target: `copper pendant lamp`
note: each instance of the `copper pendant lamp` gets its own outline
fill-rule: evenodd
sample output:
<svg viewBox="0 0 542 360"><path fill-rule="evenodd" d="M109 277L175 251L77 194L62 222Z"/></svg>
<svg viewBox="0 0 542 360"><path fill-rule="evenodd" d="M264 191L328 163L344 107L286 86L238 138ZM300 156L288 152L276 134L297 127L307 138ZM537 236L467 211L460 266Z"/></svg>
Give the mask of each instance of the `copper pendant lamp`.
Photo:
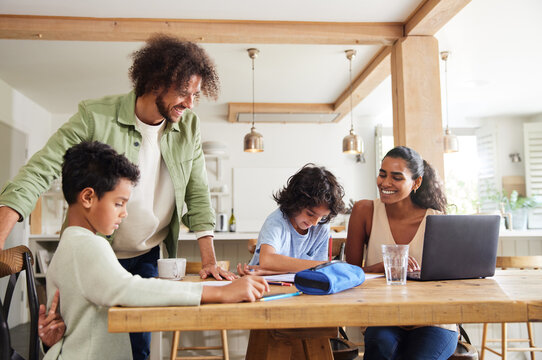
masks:
<svg viewBox="0 0 542 360"><path fill-rule="evenodd" d="M440 52L441 58L444 62L445 66L445 92L446 114L446 126L445 133L443 139L444 153L450 153L459 151L459 147L458 140L457 136L453 134L449 128L449 122L448 99L448 81L447 62L450 52L446 51Z"/></svg>
<svg viewBox="0 0 542 360"><path fill-rule="evenodd" d="M246 134L244 138L244 152L264 152L264 140L262 135L256 131L254 123L255 111L255 98L254 94L255 90L254 75L254 59L259 55L259 50L255 48L248 48L247 51L249 56L252 60L252 125L250 133Z"/></svg>
<svg viewBox="0 0 542 360"><path fill-rule="evenodd" d="M364 145L361 136L357 135L354 130L353 121L352 91L352 60L356 54L355 50L350 49L345 51L347 59L349 60L349 81L350 113L350 119L351 125L350 130L348 135L343 138L343 153L348 154L363 154L364 149Z"/></svg>

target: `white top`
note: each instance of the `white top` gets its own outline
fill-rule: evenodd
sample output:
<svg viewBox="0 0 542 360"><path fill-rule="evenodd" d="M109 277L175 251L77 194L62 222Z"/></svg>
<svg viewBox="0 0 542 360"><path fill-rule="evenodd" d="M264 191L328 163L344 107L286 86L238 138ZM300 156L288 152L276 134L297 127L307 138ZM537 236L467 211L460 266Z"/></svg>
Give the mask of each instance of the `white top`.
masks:
<svg viewBox="0 0 542 360"><path fill-rule="evenodd" d="M376 199L372 202L374 207L371 232L368 243L367 254L365 262L366 266L374 265L383 261L381 245L388 244L395 244L395 243L388 220L385 205L378 199ZM421 264L423 252L423 245L427 215L440 214L437 210L431 209L427 209L425 215L409 245L409 255L415 258L418 263Z"/></svg>
<svg viewBox="0 0 542 360"><path fill-rule="evenodd" d="M65 229L49 267L46 278L49 308L56 289L60 290L60 313L66 324L66 332L62 340L56 343L47 353L44 359L132 359L129 333L108 333L108 308L115 305L130 306L154 306L199 305L202 291L202 284L155 279L144 279L137 275L132 275L121 266L108 242L85 228L72 226Z"/></svg>
<svg viewBox="0 0 542 360"><path fill-rule="evenodd" d="M163 121L160 125L153 126L140 121L136 116L136 125L142 136L138 164L141 176L139 182L132 192L131 197L127 204L128 216L124 219L115 236L112 246L118 258L130 258L144 254L160 243L166 238L175 206L175 197L173 183L166 165L161 156L160 141L167 121Z"/></svg>
<svg viewBox="0 0 542 360"><path fill-rule="evenodd" d="M386 244L395 244L389 224L384 202L383 204L379 198L373 201L374 206L371 233L369 238L366 261L366 266L372 265L377 263L382 262L382 254L381 245ZM427 209L424 218L420 224L416 233L409 244L409 255L415 258L417 262L421 265L423 252L423 246L426 222L427 215L435 215L441 213L434 209ZM435 324L434 326L457 332L457 324ZM415 327L407 326L402 328L410 329Z"/></svg>

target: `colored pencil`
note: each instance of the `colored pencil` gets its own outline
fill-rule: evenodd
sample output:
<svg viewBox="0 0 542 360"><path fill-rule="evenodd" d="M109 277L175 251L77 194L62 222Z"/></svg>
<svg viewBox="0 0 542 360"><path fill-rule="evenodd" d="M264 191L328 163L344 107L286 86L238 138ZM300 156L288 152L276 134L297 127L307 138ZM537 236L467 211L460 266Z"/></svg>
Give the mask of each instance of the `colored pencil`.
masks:
<svg viewBox="0 0 542 360"><path fill-rule="evenodd" d="M299 291L298 292L292 293L283 294L273 295L266 297L260 299L259 301L268 301L286 298L300 295L303 293Z"/></svg>

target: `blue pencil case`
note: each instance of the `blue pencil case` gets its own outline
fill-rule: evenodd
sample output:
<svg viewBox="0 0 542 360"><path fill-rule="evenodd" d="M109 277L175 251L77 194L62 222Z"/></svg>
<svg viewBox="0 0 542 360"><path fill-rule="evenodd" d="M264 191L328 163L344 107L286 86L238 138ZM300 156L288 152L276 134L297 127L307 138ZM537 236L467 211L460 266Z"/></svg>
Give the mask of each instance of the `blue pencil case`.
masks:
<svg viewBox="0 0 542 360"><path fill-rule="evenodd" d="M338 260L334 260L296 273L294 280L296 288L306 294L317 295L324 295L331 294L346 290L359 285L363 283L365 279L365 275L363 271L360 267Z"/></svg>

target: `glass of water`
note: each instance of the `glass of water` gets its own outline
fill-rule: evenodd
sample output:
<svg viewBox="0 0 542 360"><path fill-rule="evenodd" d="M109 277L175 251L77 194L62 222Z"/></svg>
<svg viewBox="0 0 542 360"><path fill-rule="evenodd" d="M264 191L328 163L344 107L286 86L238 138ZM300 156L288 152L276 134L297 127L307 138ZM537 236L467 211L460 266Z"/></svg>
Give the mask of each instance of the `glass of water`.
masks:
<svg viewBox="0 0 542 360"><path fill-rule="evenodd" d="M408 255L409 245L394 245L382 245L382 252L387 284L390 285L405 285L406 283L408 264Z"/></svg>

